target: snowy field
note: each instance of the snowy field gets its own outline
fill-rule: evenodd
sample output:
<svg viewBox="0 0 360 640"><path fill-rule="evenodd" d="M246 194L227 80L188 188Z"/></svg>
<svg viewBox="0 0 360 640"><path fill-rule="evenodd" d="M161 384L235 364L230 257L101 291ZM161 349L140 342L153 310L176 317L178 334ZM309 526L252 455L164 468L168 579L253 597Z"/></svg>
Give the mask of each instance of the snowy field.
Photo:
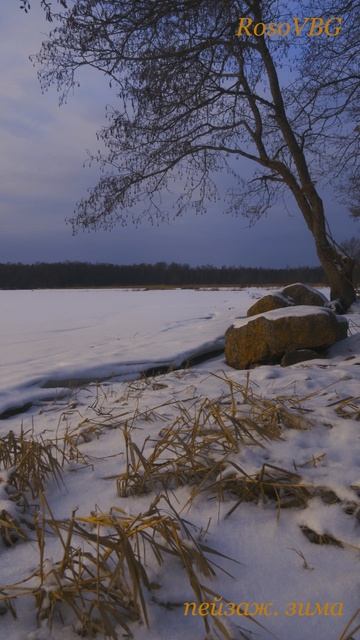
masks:
<svg viewBox="0 0 360 640"><path fill-rule="evenodd" d="M29 410L0 421L0 436L23 429L44 442L74 443L73 459L64 465L61 485L50 475L46 483L47 514L60 521L69 518L75 508L79 518L120 508L127 518L147 513L157 494L162 496L156 507L163 516L173 516L174 510L187 525L178 534L178 544L189 553L201 548L207 558L215 563L213 576L201 574L201 562L192 565L202 584L231 603L244 603L236 615L217 615L222 629L208 616L184 615L183 603L197 600L179 558L165 555L163 565L148 551L144 563L152 589L143 589L150 627L135 620L128 623L136 640L201 640L215 638L266 640L358 640L357 620L343 633L360 604L359 562L360 558L360 303L349 310L350 337L331 348L328 358L300 363L292 367L260 366L248 372L229 369L221 355L195 366L154 377L139 378L139 373L154 366L169 364L175 367L192 355L214 352L221 347L225 330L237 318L244 316L249 305L265 291L253 288L248 290L190 291L0 291L0 413L32 402ZM9 640L76 640L72 615L64 606L61 618L55 614L51 630L45 619L37 622L34 598L9 589L5 593L19 593L16 619L0 604L0 637ZM7 548L0 540L0 590L30 578L24 585L35 588L39 582L39 553L35 531L27 530L27 539ZM44 556L47 560L43 585L50 599L59 586L54 577L63 551L58 537L48 526ZM188 467L194 449L183 446L185 434L192 433L192 446L203 446L203 461L208 473L177 481L175 469ZM21 522L20 507L5 488L12 473L0 471L0 528L4 511ZM131 440L133 456L139 450L137 485L126 491L128 464L125 447ZM151 460L164 479L163 485L143 484ZM158 442L164 442L170 433L180 435L175 442L157 458ZM243 492L245 479L255 488L251 496ZM42 501L37 497L30 501L27 516ZM267 471L268 484L258 483L259 473ZM253 619L241 614L249 603ZM118 638L131 637L118 627ZM224 555L208 553L206 546Z"/></svg>

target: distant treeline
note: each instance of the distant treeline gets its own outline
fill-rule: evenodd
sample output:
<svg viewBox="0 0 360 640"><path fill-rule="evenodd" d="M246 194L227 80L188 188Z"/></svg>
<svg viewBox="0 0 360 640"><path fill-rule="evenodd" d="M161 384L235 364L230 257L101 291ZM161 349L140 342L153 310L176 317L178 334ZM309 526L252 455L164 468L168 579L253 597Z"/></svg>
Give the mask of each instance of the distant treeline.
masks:
<svg viewBox="0 0 360 640"><path fill-rule="evenodd" d="M170 263L120 265L101 263L97 264L80 262L63 262L59 263L38 263L34 264L8 263L0 264L0 289L71 288L94 287L120 287L139 286L143 287L164 286L210 286L233 285L238 286L261 285L280 285L300 281L312 284L326 283L322 269L318 267L305 267L276 269L268 268L244 267L216 267L209 265L193 267L186 264Z"/></svg>

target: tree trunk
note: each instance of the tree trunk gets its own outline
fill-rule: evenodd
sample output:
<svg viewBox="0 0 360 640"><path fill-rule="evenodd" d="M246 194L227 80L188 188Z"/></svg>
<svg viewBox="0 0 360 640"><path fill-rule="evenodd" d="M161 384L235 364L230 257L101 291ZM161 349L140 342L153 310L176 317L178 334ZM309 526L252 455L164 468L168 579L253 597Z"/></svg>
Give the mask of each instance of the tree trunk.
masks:
<svg viewBox="0 0 360 640"><path fill-rule="evenodd" d="M300 145L288 118L281 88L275 65L264 38L260 38L258 44L267 72L271 93L276 110L276 120L286 145L293 159L296 170L296 174L286 165L280 161L269 160L265 157L262 162L280 174L294 196L307 225L314 238L319 259L326 275L331 289L331 300L338 301L335 307L338 311L344 313L356 299L356 294L353 282L354 260L340 250L327 232L325 214L322 200L311 177L303 147ZM255 3L257 21L262 22L261 3ZM262 149L258 147L261 158L262 156Z"/></svg>
<svg viewBox="0 0 360 640"><path fill-rule="evenodd" d="M353 281L355 261L343 251L331 237L327 230L327 226L323 203L313 183L310 181L299 193L297 190L293 191L300 209L307 225L314 238L318 257L322 266L329 283L331 293L330 297L334 304L334 309L339 313L345 313L356 299L356 293Z"/></svg>
<svg viewBox="0 0 360 640"><path fill-rule="evenodd" d="M317 253L329 283L331 291L331 300L340 302L337 308L337 312L345 312L356 299L356 294L353 282L354 260L339 251L334 244L330 243L328 237L320 232L318 228L313 230L316 245Z"/></svg>

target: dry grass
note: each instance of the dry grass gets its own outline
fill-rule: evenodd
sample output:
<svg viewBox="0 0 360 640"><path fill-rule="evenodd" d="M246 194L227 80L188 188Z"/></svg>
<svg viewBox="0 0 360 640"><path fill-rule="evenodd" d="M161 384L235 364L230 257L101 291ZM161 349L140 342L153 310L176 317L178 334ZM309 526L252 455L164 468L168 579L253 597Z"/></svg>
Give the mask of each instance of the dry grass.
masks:
<svg viewBox="0 0 360 640"><path fill-rule="evenodd" d="M196 434L200 423L196 421L193 429L184 428L185 409L181 419L176 419L170 427L163 430L160 437L147 455L145 451L149 444L149 439L145 439L141 449L132 441L131 428L126 424L123 431L125 445L126 471L116 477L118 494L122 497L130 495L147 493L164 489L171 489L188 484L198 483L208 476L213 476L217 471L218 466L213 456L222 449L233 446L233 441L229 438L229 434L224 435L223 439L219 440L219 433L214 433L201 437Z"/></svg>
<svg viewBox="0 0 360 640"><path fill-rule="evenodd" d="M61 484L61 469L66 459L66 453L58 450L53 443L35 439L22 430L18 436L12 430L5 436L0 438L0 468L8 472L8 482L9 492L16 501L27 494L34 499L44 492L46 482L49 477L53 477L57 483Z"/></svg>
<svg viewBox="0 0 360 640"><path fill-rule="evenodd" d="M312 423L306 416L309 410L303 408L302 404L304 399L295 395L289 396L280 396L273 399L264 398L261 394L255 392L254 388L250 383L250 374L248 371L246 385L236 382L224 374L221 376L213 374L221 382L226 383L229 389L229 394L224 400L229 402L233 419L238 412L244 413L250 427L254 429L257 424L260 435L267 434L270 439L276 438L287 429L306 430L312 428ZM238 417L244 419L243 414Z"/></svg>
<svg viewBox="0 0 360 640"><path fill-rule="evenodd" d="M207 489L221 501L227 498L236 498L236 502L225 516L230 516L242 502L252 502L264 504L270 502L275 502L279 511L284 508L304 508L312 495L311 488L303 484L299 475L284 469L265 463L257 473L250 475L234 462L230 461L225 474L220 474L216 481Z"/></svg>
<svg viewBox="0 0 360 640"><path fill-rule="evenodd" d="M46 486L49 480L53 479L58 486L62 486L62 470L65 465L75 461L85 463L87 461L74 444L68 442L65 436L62 441L45 440L41 438L35 439L31 432L25 432L21 430L19 434L9 431L7 435L0 437L0 491L4 501L8 503L8 508L3 508L0 514L0 537L6 546L10 546L21 540L26 540L28 537L26 529L34 529L33 516L37 509L37 501L40 495L44 494Z"/></svg>
<svg viewBox="0 0 360 640"><path fill-rule="evenodd" d="M15 602L20 598L32 596L34 600L38 620L47 620L50 627L56 619L72 623L81 635L94 635L101 633L110 638L117 639L119 627L132 638L129 622L140 621L149 626L148 608L152 592L159 589L160 585L152 583L149 577L147 565L153 562L162 567L167 559L177 564L199 603L220 596L203 583L203 579L212 579L215 575L214 563L208 558L208 554L223 555L204 545L195 537L188 522L183 521L171 506L165 497L170 512L164 513L159 507L160 497L154 501L146 513L131 517L115 507L108 514L97 511L86 517L76 516L75 511L69 521L56 521L52 515L36 526L40 558L39 569L22 582L0 587L0 601L15 615ZM61 544L62 551L60 559L55 564L46 559L45 538L45 528L51 531ZM203 618L207 633L212 625L226 638L230 639L229 633L219 619L208 620Z"/></svg>
<svg viewBox="0 0 360 640"><path fill-rule="evenodd" d="M350 397L337 402L335 411L339 417L347 419L360 420L360 397Z"/></svg>
<svg viewBox="0 0 360 640"><path fill-rule="evenodd" d="M355 636L360 630L360 607L353 615L347 624L344 630L338 640L355 640Z"/></svg>
<svg viewBox="0 0 360 640"><path fill-rule="evenodd" d="M339 540L330 534L327 533L319 534L311 528L305 525L301 525L300 528L303 533L310 542L314 544L321 545L329 545L336 546L342 548L344 547L344 544Z"/></svg>
<svg viewBox="0 0 360 640"><path fill-rule="evenodd" d="M22 524L29 526L29 523L22 518L20 522L18 518L16 518L10 514L8 510L2 509L0 513L0 537L4 544L8 547L12 546L20 540L27 540L28 536L24 526Z"/></svg>
<svg viewBox="0 0 360 640"><path fill-rule="evenodd" d="M144 494L174 488L185 485L196 485L201 488L211 484L221 471L226 467L229 454L236 453L244 446L255 446L264 447L265 443L271 440L281 439L286 428L309 429L309 421L300 407L298 398L268 400L256 395L250 387L249 380L246 385L240 385L225 376L219 379L228 385L229 393L216 400L204 398L188 407L184 402L177 402L177 413L168 426L160 430L159 437L154 441L146 437L140 448L134 441L132 435L136 419L151 419L151 412L135 413L130 422L125 422L122 429L126 459L126 470L116 477L118 494L121 497Z"/></svg>
<svg viewBox="0 0 360 640"><path fill-rule="evenodd" d="M80 634L94 636L99 633L115 640L120 636L132 637L131 622L149 623L149 607L154 603L167 608L172 604L158 597L161 586L150 579L154 567L173 570L181 568L181 574L193 591L193 599L199 603L219 597L207 584L215 575L214 557L223 555L203 544L201 535L175 511L168 498L168 491L186 485L192 487L188 505L202 492L219 502L232 501L228 517L244 502L275 505L279 514L283 508L305 508L311 498L318 496L329 505L342 502L333 491L305 483L299 473L268 464L249 474L234 461L234 457L244 446L263 447L270 441L282 439L287 429L310 429L311 423L300 399L295 396L265 399L251 388L249 375L244 386L222 375L217 377L226 390L218 399L195 399L165 402L151 409L118 412L117 416L107 409L99 392L94 403L95 420L82 419L74 430L67 426L55 441L35 440L23 432L17 437L11 432L0 440L0 469L4 469L4 482L9 499L25 512L30 498L44 500L43 518L34 517L40 559L38 570L20 583L0 587L0 613L3 606L14 615L18 598L33 597L38 621L47 620L50 627L56 620L72 624ZM89 464L78 445L99 437L106 429L120 429L124 439L125 471L115 476L118 495L123 497L153 493L158 494L145 513L132 517L116 507L105 514L98 509L85 518L74 513L69 520L55 520L44 496L45 487L51 477L60 485L62 468L69 462ZM0 536L7 545L27 537L20 521L8 510L0 513ZM148 437L140 446L134 441L134 433L139 424L153 421L166 423L155 440ZM350 546L328 534L321 535L304 526L301 531L315 544L332 544L339 547ZM335 410L341 417L357 419L358 399L351 398L339 402ZM229 640L232 636L219 618L203 617L207 635L212 631ZM45 535L58 542L61 550L58 560L52 563L46 558ZM339 640L349 640L360 626L350 631L358 612L349 623ZM318 466L326 454L321 454L297 467ZM344 503L346 513L359 514L359 504ZM140 389L134 387L131 392L136 399Z"/></svg>
<svg viewBox="0 0 360 640"><path fill-rule="evenodd" d="M52 445L41 440L35 440L22 430L18 436L12 431L0 438L0 488L3 499L9 506L1 510L0 517L0 538L6 546L12 546L17 542L28 538L27 530L33 526L31 517L34 511L34 505L29 503L37 499L44 490L47 481L51 476L59 485L61 481L61 463L58 455L54 455L54 449ZM25 515L30 511L30 519ZM56 454L60 453L56 449Z"/></svg>

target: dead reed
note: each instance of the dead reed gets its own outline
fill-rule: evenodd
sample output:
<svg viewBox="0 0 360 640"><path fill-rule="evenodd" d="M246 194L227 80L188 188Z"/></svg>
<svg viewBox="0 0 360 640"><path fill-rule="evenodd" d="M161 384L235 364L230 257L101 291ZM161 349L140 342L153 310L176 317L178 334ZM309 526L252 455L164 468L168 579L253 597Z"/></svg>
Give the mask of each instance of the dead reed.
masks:
<svg viewBox="0 0 360 640"><path fill-rule="evenodd" d="M265 463L258 472L250 475L233 461L229 461L229 465L224 474L220 473L215 482L206 489L220 501L236 498L236 502L227 513L226 517L230 516L242 502L254 502L258 504L276 503L279 515L280 509L289 508L305 508L309 499L313 496L312 488L305 485L302 481L301 476L287 470Z"/></svg>
<svg viewBox="0 0 360 640"><path fill-rule="evenodd" d="M0 469L7 472L7 483L9 491L16 501L18 497L28 494L34 499L44 492L46 482L51 476L59 485L61 481L61 469L66 459L66 452L60 452L51 441L28 437L29 434L21 430L18 436L12 431L0 439Z"/></svg>
<svg viewBox="0 0 360 640"><path fill-rule="evenodd" d="M185 485L196 485L201 488L211 483L226 466L229 454L236 453L244 446L255 446L264 447L266 442L282 438L284 430L289 428L308 429L310 424L299 404L298 399L292 398L269 400L255 394L249 384L241 385L228 378L216 376L228 386L229 393L216 400L203 398L189 407L183 402L177 402L177 413L168 426L161 429L158 438L154 441L147 437L140 447L135 443L132 436L135 420L126 421L121 429L123 434L126 463L125 471L116 476L118 495L123 497L170 489Z"/></svg>
<svg viewBox="0 0 360 640"><path fill-rule="evenodd" d="M203 579L212 579L215 575L214 563L209 559L209 555L225 556L200 542L191 530L191 525L180 518L164 495L165 502L169 508L167 513L160 508L160 497L155 499L146 513L133 516L124 513L121 509L113 508L107 513L96 511L86 517L77 516L74 511L69 520L57 521L46 504L50 517L37 522L36 528L40 560L38 570L20 583L2 586L0 592L0 602L15 615L16 600L25 597L33 597L38 621L47 620L50 628L56 619L73 625L80 634L94 636L99 633L116 640L120 629L132 637L130 623L136 621L149 625L148 607L152 599L152 592L161 586L152 582L149 575L148 565L154 563L162 567L168 559L175 563L193 591L195 599L198 603L221 596L203 583ZM59 561L52 562L46 558L45 529L58 539L62 549ZM226 639L231 640L227 629L218 619L208 620L204 618L206 632L210 631L212 624Z"/></svg>
<svg viewBox="0 0 360 640"><path fill-rule="evenodd" d="M26 529L33 528L33 517L38 507L37 502L39 496L44 494L48 482L53 479L59 487L62 483L62 473L64 466L74 461L87 463L85 458L73 443L69 443L65 437L62 442L33 437L32 433L21 430L19 434L10 431L4 436L0 437L0 495L8 506L2 509L0 515L0 537L6 546L10 546L21 540L26 540L28 537Z"/></svg>

